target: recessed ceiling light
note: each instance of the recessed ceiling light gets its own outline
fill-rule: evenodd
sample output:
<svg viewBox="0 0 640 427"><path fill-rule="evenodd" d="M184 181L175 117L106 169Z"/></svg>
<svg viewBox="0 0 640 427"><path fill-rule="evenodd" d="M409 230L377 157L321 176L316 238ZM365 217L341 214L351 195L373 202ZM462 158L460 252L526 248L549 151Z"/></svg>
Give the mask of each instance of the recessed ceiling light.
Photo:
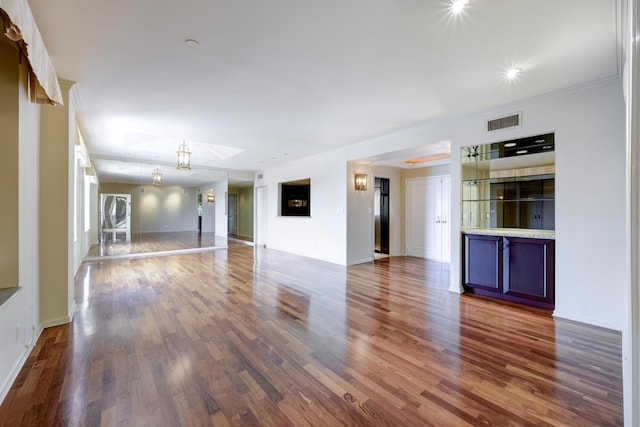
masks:
<svg viewBox="0 0 640 427"><path fill-rule="evenodd" d="M529 151L525 150L520 150L515 152L517 153L515 154L525 154Z"/></svg>
<svg viewBox="0 0 640 427"><path fill-rule="evenodd" d="M199 43L197 40L193 39L186 39L184 43L189 47L191 48L195 48L199 47Z"/></svg>
<svg viewBox="0 0 640 427"><path fill-rule="evenodd" d="M517 144L515 142L511 142L509 143L505 143L504 146L506 148L515 147Z"/></svg>
<svg viewBox="0 0 640 427"><path fill-rule="evenodd" d="M511 68L506 71L506 78L511 80L516 78L521 71L521 69L519 68Z"/></svg>
<svg viewBox="0 0 640 427"><path fill-rule="evenodd" d="M469 0L453 0L450 7L452 12L455 14L459 14L463 9L469 2Z"/></svg>

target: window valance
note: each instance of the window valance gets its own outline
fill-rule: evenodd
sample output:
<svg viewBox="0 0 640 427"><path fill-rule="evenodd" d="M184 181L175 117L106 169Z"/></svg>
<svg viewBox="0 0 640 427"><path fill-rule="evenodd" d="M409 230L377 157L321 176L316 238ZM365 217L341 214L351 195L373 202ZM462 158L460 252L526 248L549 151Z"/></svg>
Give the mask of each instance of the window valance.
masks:
<svg viewBox="0 0 640 427"><path fill-rule="evenodd" d="M29 64L30 74L29 78L31 101L42 104L62 105L63 101L55 70L46 49L40 33L37 27L30 8L26 0L0 0L0 28L7 37L19 45Z"/></svg>

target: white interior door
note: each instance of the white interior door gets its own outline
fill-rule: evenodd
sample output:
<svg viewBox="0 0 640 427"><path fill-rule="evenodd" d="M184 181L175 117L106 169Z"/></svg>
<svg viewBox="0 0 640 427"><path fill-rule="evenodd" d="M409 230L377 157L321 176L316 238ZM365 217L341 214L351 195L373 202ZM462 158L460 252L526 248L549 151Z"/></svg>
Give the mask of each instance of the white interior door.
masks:
<svg viewBox="0 0 640 427"><path fill-rule="evenodd" d="M406 234L405 238L406 246L406 254L444 262L450 262L450 176L420 178L407 180L406 191Z"/></svg>
<svg viewBox="0 0 640 427"><path fill-rule="evenodd" d="M406 254L410 256L426 257L426 235L428 231L426 218L427 214L427 202L426 179L409 179L406 183L406 190L405 201L406 213L405 230Z"/></svg>
<svg viewBox="0 0 640 427"><path fill-rule="evenodd" d="M450 262L450 255L451 247L450 243L451 237L450 214L451 188L451 180L450 176L443 176L441 184L441 196L440 211L441 215L440 224L441 232L440 230L441 242L440 261L445 262Z"/></svg>
<svg viewBox="0 0 640 427"><path fill-rule="evenodd" d="M425 257L434 260L440 260L442 249L442 215L441 211L442 205L442 183L440 177L436 178L428 178L425 180L426 200L425 215L424 219L426 224L425 247Z"/></svg>

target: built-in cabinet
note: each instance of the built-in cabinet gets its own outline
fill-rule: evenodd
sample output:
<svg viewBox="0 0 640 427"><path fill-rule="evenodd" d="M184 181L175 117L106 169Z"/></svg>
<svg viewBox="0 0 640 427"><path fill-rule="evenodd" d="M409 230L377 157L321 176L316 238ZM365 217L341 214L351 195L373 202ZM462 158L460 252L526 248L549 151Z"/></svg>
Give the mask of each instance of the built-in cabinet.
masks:
<svg viewBox="0 0 640 427"><path fill-rule="evenodd" d="M424 257L435 261L450 262L450 186L451 181L450 176L439 176L423 178L408 179L406 183L406 234L405 238L407 255Z"/></svg>
<svg viewBox="0 0 640 427"><path fill-rule="evenodd" d="M554 309L555 295L554 279L555 270L555 134L550 133L511 140L461 148L461 213L463 236L463 284L466 291L509 301L550 309Z"/></svg>
<svg viewBox="0 0 640 427"><path fill-rule="evenodd" d="M555 242L553 239L465 233L463 239L464 263L464 285L466 291L510 301L553 310L555 298L554 275L555 268L554 259Z"/></svg>

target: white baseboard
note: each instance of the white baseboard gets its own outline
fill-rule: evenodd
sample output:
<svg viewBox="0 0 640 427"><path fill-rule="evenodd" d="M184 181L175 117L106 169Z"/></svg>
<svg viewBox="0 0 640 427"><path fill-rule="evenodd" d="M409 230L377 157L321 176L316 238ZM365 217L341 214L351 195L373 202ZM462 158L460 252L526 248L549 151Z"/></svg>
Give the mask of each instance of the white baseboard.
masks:
<svg viewBox="0 0 640 427"><path fill-rule="evenodd" d="M405 251L407 256L411 256L415 257L424 258L426 259L426 252L423 250L408 248L407 247Z"/></svg>
<svg viewBox="0 0 640 427"><path fill-rule="evenodd" d="M0 389L0 405L3 402L17 377L25 363L38 340L42 332L42 327L40 327L35 331L36 333L31 343L25 347L23 352L15 363L11 370L9 376L5 380Z"/></svg>
<svg viewBox="0 0 640 427"><path fill-rule="evenodd" d="M556 309L553 313L553 317L555 318L568 320L587 324L621 332L623 329L621 325L618 325L607 322L605 322L586 316L577 315L573 313L564 312Z"/></svg>
<svg viewBox="0 0 640 427"><path fill-rule="evenodd" d="M74 315L76 307L76 302L74 301L68 315L63 317L52 319L41 323L41 328L47 328L61 325L69 323L73 320Z"/></svg>
<svg viewBox="0 0 640 427"><path fill-rule="evenodd" d="M462 294L464 293L464 290L462 286L458 285L450 285L449 289L448 290L453 293Z"/></svg>
<svg viewBox="0 0 640 427"><path fill-rule="evenodd" d="M375 260L375 258L371 257L373 258L365 258L357 260L350 260L347 265L349 266L354 265L371 262Z"/></svg>

